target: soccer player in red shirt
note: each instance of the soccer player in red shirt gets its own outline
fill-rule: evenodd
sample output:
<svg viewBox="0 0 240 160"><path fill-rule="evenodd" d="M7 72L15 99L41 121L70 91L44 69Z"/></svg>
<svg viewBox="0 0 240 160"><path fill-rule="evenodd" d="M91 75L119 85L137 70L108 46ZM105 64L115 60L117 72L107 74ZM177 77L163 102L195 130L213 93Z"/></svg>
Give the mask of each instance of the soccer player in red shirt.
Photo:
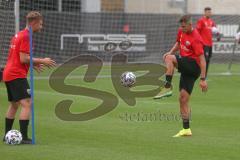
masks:
<svg viewBox="0 0 240 160"><path fill-rule="evenodd" d="M42 15L36 11L32 11L27 14L26 19L26 24L27 22L26 28L17 33L11 40L10 48L7 62L3 72L3 80L6 85L8 96L8 100L10 103L8 110L6 114L5 125L5 134L12 129L13 124L16 112L17 112L18 106L21 106L21 111L19 117L20 132L21 132L23 137L22 144L31 144L32 140L28 136L28 127L30 115L31 107L31 96L29 92L30 87L27 80L27 76L29 68L30 58L30 48L29 27L31 27L33 32L38 32L42 29L43 21ZM44 66L49 67L53 67L57 63L50 58L33 58L34 67L37 71L41 72Z"/></svg>
<svg viewBox="0 0 240 160"><path fill-rule="evenodd" d="M204 53L206 61L206 74L207 74L211 57L212 57L212 50L213 40L212 42L213 35L214 33L217 37L218 42L220 39L220 34L217 28L215 23L211 18L212 14L211 9L210 7L206 7L204 10L204 16L200 18L197 22L196 27L201 36L203 40L204 46Z"/></svg>
<svg viewBox="0 0 240 160"><path fill-rule="evenodd" d="M191 136L192 134L189 123L190 113L189 101L195 82L200 75L201 79L200 82L200 86L204 92L207 91L207 83L205 79L206 73L206 63L203 50L203 45L201 37L196 29L193 29L192 24L191 15L184 15L180 20L181 27L178 31L177 38L176 42L170 51L164 54L163 58L167 68L166 73L166 83L158 95L153 98L157 99L173 95L172 94L172 87L171 83L174 71L174 68L177 68L180 73L181 73L179 87L180 97L179 95L180 111L183 122L183 129L178 132L174 137ZM180 55L174 55L176 51L180 51Z"/></svg>

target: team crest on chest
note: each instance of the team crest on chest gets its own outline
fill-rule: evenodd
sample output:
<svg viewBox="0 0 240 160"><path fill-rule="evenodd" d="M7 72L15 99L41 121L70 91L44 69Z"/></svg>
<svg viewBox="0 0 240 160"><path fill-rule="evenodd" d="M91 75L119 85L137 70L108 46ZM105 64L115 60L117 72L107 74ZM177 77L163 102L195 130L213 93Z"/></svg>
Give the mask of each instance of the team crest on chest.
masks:
<svg viewBox="0 0 240 160"><path fill-rule="evenodd" d="M191 43L188 41L186 41L185 44L185 46L190 46Z"/></svg>

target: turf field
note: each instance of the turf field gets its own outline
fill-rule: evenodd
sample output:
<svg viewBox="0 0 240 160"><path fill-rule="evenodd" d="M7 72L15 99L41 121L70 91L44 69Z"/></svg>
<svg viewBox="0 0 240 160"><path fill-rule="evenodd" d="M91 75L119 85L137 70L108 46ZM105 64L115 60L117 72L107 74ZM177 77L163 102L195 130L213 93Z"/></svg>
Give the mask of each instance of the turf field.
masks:
<svg viewBox="0 0 240 160"><path fill-rule="evenodd" d="M174 76L174 96L161 100L154 100L151 98L141 98L137 99L137 103L135 107L128 106L119 98L119 104L113 111L99 118L83 122L68 122L58 119L55 114L55 106L60 100L69 99L75 100L70 110L75 113L89 111L102 101L91 98L60 94L51 89L46 78L38 78L35 82L35 99L36 145L29 145L9 146L0 142L0 160L80 160L166 160L174 160L178 159L191 160L214 160L239 159L240 137L240 102L239 98L240 92L240 75L226 76L210 75L208 80L209 86L209 90L207 94L201 93L197 83L191 99L192 113L192 117L191 128L194 136L186 138L173 138L171 137L181 129L181 122L178 116L179 109L177 100L178 94L178 82L179 76ZM113 87L110 78L103 76L94 83L88 84L82 81L80 76L72 79L68 79L67 83L78 85L82 85L109 92L117 96L116 92ZM0 124L1 136L3 136L4 125L3 121L7 106L7 100L5 87L1 82L0 87ZM156 121L146 116L152 113L160 113L164 116ZM218 64L211 67L211 74L223 69ZM110 75L109 67L105 67L100 75ZM139 112L142 116L140 119L134 118ZM41 76L46 77L51 73L45 72ZM75 75L82 75L85 71L80 71ZM18 129L18 123L16 120L14 128ZM239 67L233 71L240 73ZM128 118L122 118L127 114ZM132 120L128 117L132 116Z"/></svg>

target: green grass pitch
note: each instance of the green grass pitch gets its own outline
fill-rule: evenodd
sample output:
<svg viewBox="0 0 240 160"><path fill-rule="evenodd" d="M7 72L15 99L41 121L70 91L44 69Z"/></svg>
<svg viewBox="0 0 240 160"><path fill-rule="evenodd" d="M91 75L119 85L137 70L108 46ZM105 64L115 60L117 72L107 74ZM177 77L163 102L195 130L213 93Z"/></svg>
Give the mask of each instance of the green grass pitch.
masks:
<svg viewBox="0 0 240 160"><path fill-rule="evenodd" d="M197 82L191 98L192 116L191 128L193 133L193 137L179 138L172 138L182 127L181 121L177 118L173 119L170 115L178 115L179 111L178 98L178 84L179 76L174 76L174 96L160 100L154 100L151 98L141 98L137 99L137 103L135 107L127 106L119 97L119 104L113 111L99 118L83 122L68 122L58 119L55 114L55 106L60 100L67 99L71 99L75 101L71 109L74 113L87 111L93 108L102 101L81 96L64 95L56 92L50 88L47 79L39 79L35 81L35 104L36 138L36 145L26 145L10 146L0 142L0 160L80 160L168 160L200 160L239 159L240 137L240 75L222 76L210 75L208 80L209 90L207 94L202 94ZM83 82L81 78L69 79L68 82L73 84L82 85L109 92L117 96L116 92L113 87L110 78L98 78L95 83L88 84ZM1 82L0 87L0 135L3 136L4 126L4 119L8 104L7 99L5 86ZM168 116L169 119L164 118L154 121L143 119L139 121L134 118L132 121L120 118L125 114L133 115L139 113L146 114L160 112ZM221 66L213 65L211 69L212 73L216 71L221 70ZM109 69L107 67L100 73L103 75L110 74ZM14 129L19 129L18 124L18 119L15 120ZM50 73L46 72L40 76L46 76Z"/></svg>

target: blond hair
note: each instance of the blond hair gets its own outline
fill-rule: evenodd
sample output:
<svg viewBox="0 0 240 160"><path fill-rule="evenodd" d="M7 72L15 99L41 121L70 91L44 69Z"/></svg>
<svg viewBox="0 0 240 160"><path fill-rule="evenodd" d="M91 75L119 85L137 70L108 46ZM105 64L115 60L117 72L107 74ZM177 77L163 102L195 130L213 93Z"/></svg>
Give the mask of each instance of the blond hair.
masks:
<svg viewBox="0 0 240 160"><path fill-rule="evenodd" d="M43 18L40 12L36 11L31 11L27 14L26 19L26 23L28 24L36 20L42 20Z"/></svg>

